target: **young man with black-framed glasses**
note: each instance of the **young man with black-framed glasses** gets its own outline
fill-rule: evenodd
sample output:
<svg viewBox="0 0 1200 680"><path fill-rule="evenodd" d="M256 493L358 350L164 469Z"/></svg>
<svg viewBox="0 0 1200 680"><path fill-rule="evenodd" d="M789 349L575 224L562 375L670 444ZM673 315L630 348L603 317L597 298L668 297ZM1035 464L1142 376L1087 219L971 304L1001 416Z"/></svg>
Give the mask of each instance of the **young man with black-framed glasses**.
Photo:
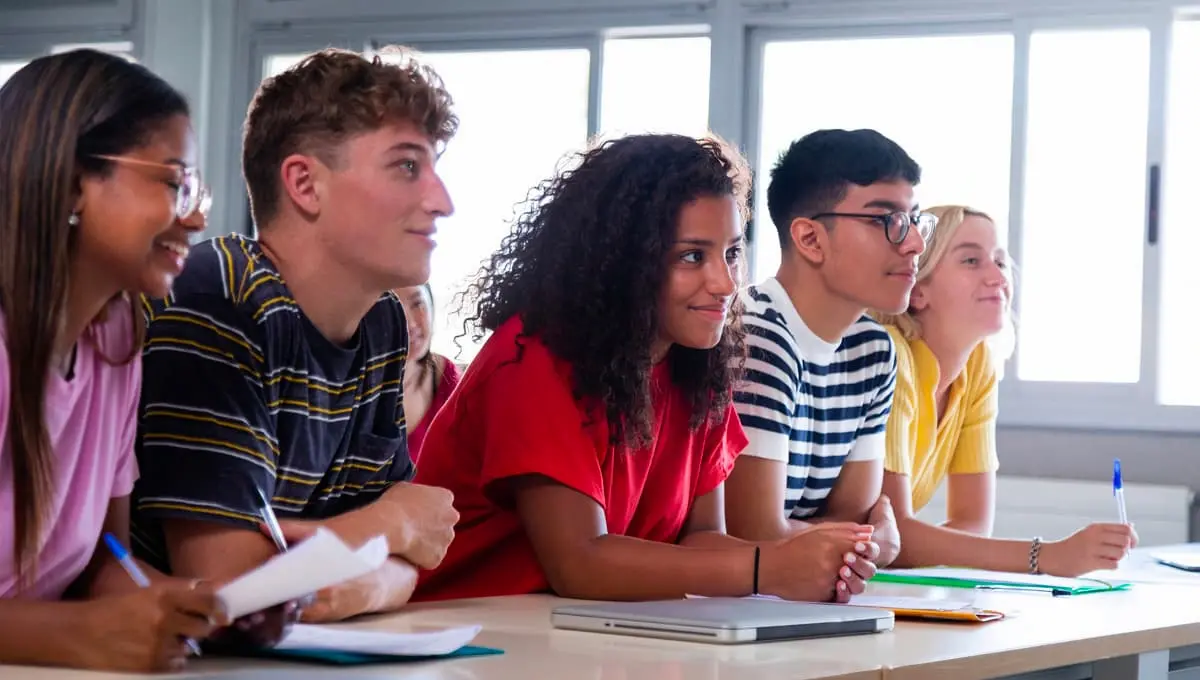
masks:
<svg viewBox="0 0 1200 680"><path fill-rule="evenodd" d="M885 330L865 315L867 310L904 310L915 282L917 260L937 220L919 211L913 195L922 171L898 144L873 130L818 130L794 142L772 168L767 205L781 242L782 260L777 275L743 291L750 353L742 383L736 388L735 404L750 443L725 486L729 533L750 540L782 539L808 530L814 537L814 549L832 549L820 539L821 524L846 521L872 524L881 551L875 565L863 565L864 558L847 545L840 574L849 578L849 569L865 576L894 559L900 546L889 502L881 494L885 433L896 375L895 351Z"/></svg>

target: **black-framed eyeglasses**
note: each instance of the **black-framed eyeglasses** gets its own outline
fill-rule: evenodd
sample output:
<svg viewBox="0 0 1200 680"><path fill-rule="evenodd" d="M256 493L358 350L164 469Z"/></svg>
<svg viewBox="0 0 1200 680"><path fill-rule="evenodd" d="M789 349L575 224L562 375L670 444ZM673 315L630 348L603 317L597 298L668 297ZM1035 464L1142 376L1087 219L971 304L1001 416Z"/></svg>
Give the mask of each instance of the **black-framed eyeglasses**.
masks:
<svg viewBox="0 0 1200 680"><path fill-rule="evenodd" d="M885 236L889 242L895 245L901 245L908 234L911 227L915 224L919 233L924 241L929 239L937 225L937 217L930 213L915 213L897 212L882 214L827 212L814 215L809 218L815 220L827 217L841 217L871 220L884 228Z"/></svg>
<svg viewBox="0 0 1200 680"><path fill-rule="evenodd" d="M207 218L212 202L212 193L203 181L198 170L194 167L160 163L125 156L107 155L95 155L95 157L115 162L131 164L146 167L155 167L167 169L177 173L177 188L175 211L177 219L185 220L198 213Z"/></svg>

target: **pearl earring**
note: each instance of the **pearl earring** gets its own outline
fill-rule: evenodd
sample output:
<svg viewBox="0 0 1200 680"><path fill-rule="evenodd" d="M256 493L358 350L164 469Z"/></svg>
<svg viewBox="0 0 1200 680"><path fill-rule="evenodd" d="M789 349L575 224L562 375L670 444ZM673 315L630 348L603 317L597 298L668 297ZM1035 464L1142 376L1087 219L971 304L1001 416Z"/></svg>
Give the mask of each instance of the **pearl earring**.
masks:
<svg viewBox="0 0 1200 680"><path fill-rule="evenodd" d="M70 226L75 227L79 226L80 222L80 218L78 213L73 212L69 217L67 221Z"/></svg>

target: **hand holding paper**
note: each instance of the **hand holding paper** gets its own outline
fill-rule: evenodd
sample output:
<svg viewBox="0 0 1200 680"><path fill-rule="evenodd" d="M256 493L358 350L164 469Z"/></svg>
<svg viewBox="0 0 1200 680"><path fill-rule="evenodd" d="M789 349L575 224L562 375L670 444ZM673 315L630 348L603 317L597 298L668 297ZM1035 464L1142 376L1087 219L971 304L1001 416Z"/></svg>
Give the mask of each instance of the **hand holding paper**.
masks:
<svg viewBox="0 0 1200 680"><path fill-rule="evenodd" d="M380 567L388 557L389 552L386 538L379 536L369 541L356 551L351 550L335 533L320 527L311 537L223 587L217 594L223 601L230 616L236 618L292 600L296 600L318 591L362 576Z"/></svg>

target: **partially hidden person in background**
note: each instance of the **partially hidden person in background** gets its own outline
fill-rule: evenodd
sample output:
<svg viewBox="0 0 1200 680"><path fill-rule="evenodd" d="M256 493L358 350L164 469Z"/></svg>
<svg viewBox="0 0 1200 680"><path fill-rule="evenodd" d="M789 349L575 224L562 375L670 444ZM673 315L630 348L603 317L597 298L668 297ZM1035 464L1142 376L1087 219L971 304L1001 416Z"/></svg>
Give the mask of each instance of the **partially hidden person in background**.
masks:
<svg viewBox="0 0 1200 680"><path fill-rule="evenodd" d="M835 597L838 570L804 578L813 545L804 541L744 542L725 535L723 485L746 439L730 401L744 345L737 291L741 278L749 171L738 152L721 141L673 135L638 135L608 141L581 154L572 166L547 182L471 287L476 337L492 332L428 433L416 481L452 490L462 517L444 563L422 577L416 599L443 599L550 591L564 597L610 600L677 598L686 594L738 596L761 592L788 598ZM878 549L852 525L844 525L833 551L838 555L858 543L866 565ZM866 574L855 573L841 592L861 592Z"/></svg>
<svg viewBox="0 0 1200 680"><path fill-rule="evenodd" d="M419 568L437 566L452 538L456 516L448 491L408 483L412 470L405 439L403 389L408 343L403 310L391 290L427 281L436 220L453 212L451 200L435 168L440 152L457 128L452 102L439 77L412 52L390 49L372 58L337 49L321 50L262 83L249 109L244 132L243 167L258 238L226 235L194 247L170 297L147 303L149 322L138 458L143 474L135 489L134 531L137 550L158 567L180 576L221 581L234 578L268 560L278 549L260 528L262 497L268 498L291 543L324 526L354 548L377 535L386 535L392 556L379 570L319 593L304 613L305 621L334 621L365 613L394 610L409 600Z"/></svg>
<svg viewBox="0 0 1200 680"><path fill-rule="evenodd" d="M134 451L142 373L143 316L132 298L142 294L164 297L183 269L191 235L203 229L209 196L195 166L195 142L185 97L145 68L108 53L84 49L36 59L15 73L0 89L0 370L0 600L0 664L54 665L117 671L178 671L186 662L189 640L207 639L228 622L211 584L169 578L147 565L138 565L151 584L144 588L126 572L100 539L106 531L129 546L130 495L139 472Z"/></svg>
<svg viewBox="0 0 1200 680"><path fill-rule="evenodd" d="M432 332L435 315L432 290L428 283L421 285L394 290L403 305L409 333L409 357L404 379L404 404L409 453L414 464L419 463L420 453L430 424L461 379L461 369L450 359L432 351Z"/></svg>
<svg viewBox="0 0 1200 680"><path fill-rule="evenodd" d="M905 309L915 280L917 260L935 223L934 216L920 211L913 194L922 177L920 167L898 144L873 130L819 130L794 142L773 167L767 192L768 210L781 244L782 260L777 274L744 291L749 357L745 376L735 389L735 407L751 441L727 482L726 511L731 534L750 540L765 540L804 535L828 522L864 522L873 526L880 553L876 566L887 566L900 551L900 539L889 498L882 494L886 426L896 377L895 354L887 332L866 314L870 308Z"/></svg>
<svg viewBox="0 0 1200 680"><path fill-rule="evenodd" d="M938 227L918 263L917 282L907 310L899 314L877 314L895 342L898 368L894 401L887 428L887 448L884 490L893 501L903 545L895 566L910 567L948 564L996 570L1075 576L1095 570L1114 568L1138 540L1132 525L1099 522L1057 541L997 539L991 537L994 519L997 454L998 373L1012 346L1011 304L1013 289L1012 266L990 216L967 206L949 205L929 209L938 219ZM916 517L944 481L948 485L946 522L930 524Z"/></svg>

